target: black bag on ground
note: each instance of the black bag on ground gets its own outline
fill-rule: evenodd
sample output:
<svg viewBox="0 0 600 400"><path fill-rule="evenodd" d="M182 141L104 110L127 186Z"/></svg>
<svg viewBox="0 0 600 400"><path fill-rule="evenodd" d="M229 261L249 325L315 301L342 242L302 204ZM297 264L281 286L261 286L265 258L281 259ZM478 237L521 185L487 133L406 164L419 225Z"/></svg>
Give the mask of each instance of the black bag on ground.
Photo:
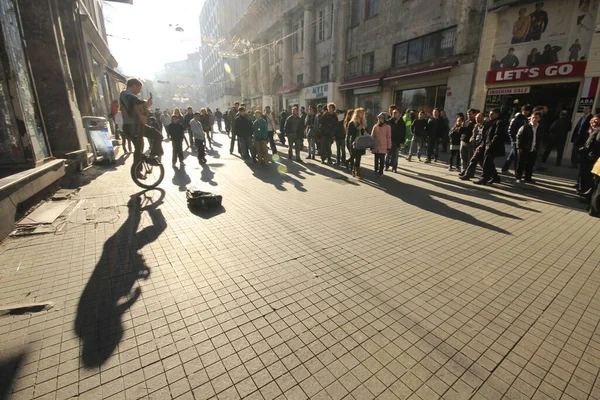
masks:
<svg viewBox="0 0 600 400"><path fill-rule="evenodd" d="M203 191L197 187L191 187L187 189L186 196L188 205L192 207L203 208L216 208L221 207L222 201L222 196L218 195L208 192Z"/></svg>

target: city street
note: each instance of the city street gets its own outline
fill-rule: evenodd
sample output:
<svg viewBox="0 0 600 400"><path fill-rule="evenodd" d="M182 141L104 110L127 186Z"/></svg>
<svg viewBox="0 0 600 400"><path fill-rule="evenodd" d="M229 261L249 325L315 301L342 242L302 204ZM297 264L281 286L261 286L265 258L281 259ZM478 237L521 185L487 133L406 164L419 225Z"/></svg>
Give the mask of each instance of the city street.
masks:
<svg viewBox="0 0 600 400"><path fill-rule="evenodd" d="M279 146L281 162L267 166L246 163L230 153L226 134L214 134L218 142L202 167L188 150L185 169L172 170L170 142L164 142L166 175L158 189L143 191L130 180L131 154L119 158L115 166L94 166L75 178L70 188L81 188L48 234L6 238L0 246L0 306L51 302L48 308L0 316L0 398L21 399L375 399L600 399L600 223L585 212L585 205L572 195L571 180L537 175L538 185L516 185L513 178L505 178L502 184L483 187L458 180L445 163L424 164L400 158L398 172L376 178L372 175L373 156L364 157L362 182L351 177L346 170L312 161L300 164L287 160L287 148ZM190 183L223 195L223 209L206 212L188 209L184 192Z"/></svg>

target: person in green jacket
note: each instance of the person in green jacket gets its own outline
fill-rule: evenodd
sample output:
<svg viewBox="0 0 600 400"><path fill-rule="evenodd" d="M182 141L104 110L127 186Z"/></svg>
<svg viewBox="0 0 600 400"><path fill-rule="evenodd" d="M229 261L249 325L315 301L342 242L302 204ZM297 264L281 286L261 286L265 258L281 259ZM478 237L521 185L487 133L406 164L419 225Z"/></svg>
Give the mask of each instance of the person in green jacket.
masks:
<svg viewBox="0 0 600 400"><path fill-rule="evenodd" d="M255 113L255 119L253 123L254 143L256 150L257 159L258 163L265 165L268 163L268 154L267 143L268 137L267 124L266 120L262 116L262 112L258 109Z"/></svg>
<svg viewBox="0 0 600 400"><path fill-rule="evenodd" d="M406 149L405 153L410 147L412 139L412 129L411 131L412 124L415 119L415 111L411 109L410 109L405 112L403 119L405 121L406 129L406 141L403 150Z"/></svg>

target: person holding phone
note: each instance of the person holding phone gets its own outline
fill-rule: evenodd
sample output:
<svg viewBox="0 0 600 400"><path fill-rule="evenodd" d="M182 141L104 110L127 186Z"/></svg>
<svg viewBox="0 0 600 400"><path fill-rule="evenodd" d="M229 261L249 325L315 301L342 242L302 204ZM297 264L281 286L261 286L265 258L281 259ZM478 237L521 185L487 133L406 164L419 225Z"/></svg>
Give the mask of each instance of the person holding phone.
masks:
<svg viewBox="0 0 600 400"><path fill-rule="evenodd" d="M126 89L120 93L119 100L119 104L123 117L123 134L133 141L134 147L134 163L136 163L142 158L144 143L143 136L152 141L150 152L151 158L160 158L163 154L162 143L163 135L148 124L149 109L152 105L152 94L147 101L139 99L138 96L142 89L143 84L139 79L133 78L128 80Z"/></svg>

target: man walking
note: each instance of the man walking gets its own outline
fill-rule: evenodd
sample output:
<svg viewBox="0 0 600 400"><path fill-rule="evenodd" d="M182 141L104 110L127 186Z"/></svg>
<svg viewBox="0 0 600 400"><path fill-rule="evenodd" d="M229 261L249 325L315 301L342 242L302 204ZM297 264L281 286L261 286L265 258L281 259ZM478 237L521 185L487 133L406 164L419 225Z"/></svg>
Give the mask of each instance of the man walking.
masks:
<svg viewBox="0 0 600 400"><path fill-rule="evenodd" d="M541 138L538 133L539 123L542 117L542 111L535 111L528 120L519 130L516 136L516 148L519 153L517 170L516 171L516 182L520 183L524 172L525 174L525 182L532 183L536 183L532 178L533 170L537 156L537 152Z"/></svg>
<svg viewBox="0 0 600 400"><path fill-rule="evenodd" d="M194 138L189 125L191 120L194 119L194 112L192 107L188 105L187 109L187 113L184 115L183 122L182 120L184 129L189 131L190 142L190 146L194 147Z"/></svg>
<svg viewBox="0 0 600 400"><path fill-rule="evenodd" d="M416 155L418 160L421 161L420 152L427 134L427 127L428 123L424 112L420 111L418 114L418 119L412 122L411 127L412 139L408 155L407 161L411 161L416 149Z"/></svg>
<svg viewBox="0 0 600 400"><path fill-rule="evenodd" d="M302 120L298 114L298 107L294 106L292 109L292 114L286 120L284 129L289 142L288 155L289 160L292 160L293 148L295 148L296 158L297 162L301 163L303 162L300 157L300 152L302 148L303 142L303 135L304 129Z"/></svg>
<svg viewBox="0 0 600 400"><path fill-rule="evenodd" d="M276 131L277 126L276 121L274 114L271 110L271 106L266 106L265 109L264 117L266 120L267 124L268 138L269 144L271 148L272 154L277 154L277 149L275 144L274 135Z"/></svg>
<svg viewBox="0 0 600 400"><path fill-rule="evenodd" d="M503 149L504 144L502 140L502 132L503 126L502 122L499 118L501 109L495 108L489 112L489 120L485 125L484 131L485 141L485 151L483 161L483 174L480 180L473 182L476 184L485 184L500 183L501 181L494 163L495 157L501 154Z"/></svg>
<svg viewBox="0 0 600 400"><path fill-rule="evenodd" d="M511 150L502 168L502 173L507 173L512 162L514 164L514 168L516 173L518 162L519 153L517 149L516 142L516 136L521 127L525 125L532 110L532 106L528 104L521 107L521 112L516 114L511 121L509 127L509 137L511 145ZM537 130L537 124L536 127Z"/></svg>
<svg viewBox="0 0 600 400"><path fill-rule="evenodd" d="M387 119L387 123L391 128L391 148L386 155L385 164L385 169L387 172L391 166L393 172L397 172L398 158L400 149L404 143L406 138L406 121L400 117L400 111L397 109L393 109L391 118Z"/></svg>
<svg viewBox="0 0 600 400"><path fill-rule="evenodd" d="M254 143L256 150L257 158L257 162L263 165L268 164L268 160L267 139L268 139L267 122L263 117L262 111L258 110L255 113L255 120L253 124Z"/></svg>
<svg viewBox="0 0 600 400"><path fill-rule="evenodd" d="M233 154L235 144L236 140L235 128L235 124L238 112L240 105L240 103L236 101L233 107L229 110L228 115L229 123L231 128L230 153L231 154ZM238 142L238 151L241 155L239 140Z"/></svg>
<svg viewBox="0 0 600 400"><path fill-rule="evenodd" d="M460 147L459 149L461 161L461 172L465 172L469 164L471 158L473 154L473 147L471 143L471 138L476 125L476 121L475 119L478 112L476 109L472 108L467 111L467 117L465 121L461 130L460 143Z"/></svg>
<svg viewBox="0 0 600 400"><path fill-rule="evenodd" d="M217 122L219 132L222 132L222 125L223 115L219 108L216 108L216 110L214 114L215 117Z"/></svg>
<svg viewBox="0 0 600 400"><path fill-rule="evenodd" d="M590 123L592 118L590 106L584 106L584 115L581 117L576 125L572 135L571 142L573 143L573 147L571 157L571 162L574 167L577 167L579 160L579 150L585 143L589 135Z"/></svg>
<svg viewBox="0 0 600 400"><path fill-rule="evenodd" d="M173 115L171 118L171 123L165 126L168 134L171 139L172 148L173 152L172 157L172 166L176 167L177 158L179 159L181 168L185 165L183 161L183 152L182 143L185 138L185 134L182 126L179 122L179 116Z"/></svg>
<svg viewBox="0 0 600 400"><path fill-rule="evenodd" d="M204 128L202 124L201 119L202 114L196 111L193 116L189 123L190 134L194 137L197 150L198 158L200 164L207 162L205 157L205 148L206 134Z"/></svg>
<svg viewBox="0 0 600 400"><path fill-rule="evenodd" d="M239 107L237 111L238 116L236 118L233 124L233 135L238 138L238 147L241 157L245 160L250 159L249 149L249 145L251 137L253 133L253 126L251 121L246 115L245 107Z"/></svg>
<svg viewBox="0 0 600 400"><path fill-rule="evenodd" d="M568 111L562 110L559 116L559 119L553 122L549 130L549 134L545 150L541 159L542 163L546 162L553 149L556 148L557 152L556 165L559 166L561 165L566 138L572 127L570 119L568 117Z"/></svg>
<svg viewBox="0 0 600 400"><path fill-rule="evenodd" d="M162 115L160 115L160 122L167 132L167 137L170 137L169 134L167 127L171 124L172 120L171 116L169 115L168 110L165 109Z"/></svg>
<svg viewBox="0 0 600 400"><path fill-rule="evenodd" d="M335 113L336 107L335 103L329 103L327 106L327 111L319 120L321 136L321 155L322 163L332 164L332 154L331 149L332 143L338 124L338 120Z"/></svg>
<svg viewBox="0 0 600 400"><path fill-rule="evenodd" d="M438 162L439 148L439 140L445 135L447 135L448 131L446 124L443 118L441 118L440 111L438 108L434 108L433 113L433 117L429 121L427 127L427 159L424 163L431 163L433 157L434 162Z"/></svg>

